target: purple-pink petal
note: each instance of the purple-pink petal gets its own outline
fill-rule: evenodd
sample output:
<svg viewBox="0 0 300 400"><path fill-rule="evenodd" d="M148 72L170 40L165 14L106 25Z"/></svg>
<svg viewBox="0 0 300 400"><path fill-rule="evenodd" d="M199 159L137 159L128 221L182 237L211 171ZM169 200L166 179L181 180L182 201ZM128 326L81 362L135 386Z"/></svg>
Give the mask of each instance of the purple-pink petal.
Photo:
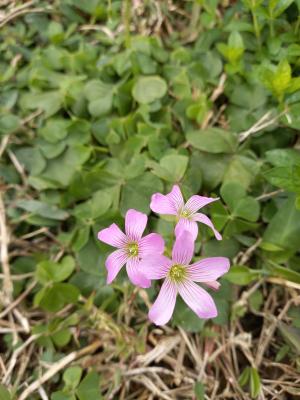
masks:
<svg viewBox="0 0 300 400"><path fill-rule="evenodd" d="M183 207L191 213L194 213L198 211L201 208L215 201L219 200L219 198L212 198L196 195L192 195L185 205L185 207Z"/></svg>
<svg viewBox="0 0 300 400"><path fill-rule="evenodd" d="M164 251L164 240L161 235L155 233L151 233L142 238L138 241L139 252L139 256L142 258L150 254L162 254Z"/></svg>
<svg viewBox="0 0 300 400"><path fill-rule="evenodd" d="M126 236L115 223L112 223L108 228L102 229L102 230L98 232L98 239L101 241L114 247L121 248L127 243L127 238Z"/></svg>
<svg viewBox="0 0 300 400"><path fill-rule="evenodd" d="M209 287L211 289L215 290L215 291L219 289L221 285L219 282L215 281L210 281L212 282L205 282L205 285Z"/></svg>
<svg viewBox="0 0 300 400"><path fill-rule="evenodd" d="M128 238L135 241L140 239L146 227L147 221L147 215L133 209L129 209L126 214L125 219L125 231Z"/></svg>
<svg viewBox="0 0 300 400"><path fill-rule="evenodd" d="M185 265L189 264L193 256L194 250L194 241L193 237L191 233L187 231L183 231L176 239L173 247L172 254L172 259L175 264Z"/></svg>
<svg viewBox="0 0 300 400"><path fill-rule="evenodd" d="M142 288L149 288L151 285L151 281L145 277L145 276L142 272L140 266L140 262L137 256L133 258L129 258L126 264L126 268L128 276L130 280L133 284Z"/></svg>
<svg viewBox="0 0 300 400"><path fill-rule="evenodd" d="M196 221L200 222L208 226L212 229L217 240L222 240L222 236L221 235L215 228L211 220L204 214L200 213L197 213L193 215L193 220Z"/></svg>
<svg viewBox="0 0 300 400"><path fill-rule="evenodd" d="M230 266L229 259L224 257L212 257L210 258L203 259L191 265L187 268L190 279L196 282L206 282L215 281L221 276L228 272Z"/></svg>
<svg viewBox="0 0 300 400"><path fill-rule="evenodd" d="M196 240L198 233L198 227L196 222L183 217L181 218L180 218L175 228L175 236L178 237L182 232L186 231L190 232L194 241Z"/></svg>
<svg viewBox="0 0 300 400"><path fill-rule="evenodd" d="M155 212L159 214L163 214L178 215L184 205L184 201L179 187L178 185L174 185L171 192L166 195L162 195L161 193L157 193L153 194L151 199L150 208L153 212Z"/></svg>
<svg viewBox="0 0 300 400"><path fill-rule="evenodd" d="M176 301L177 291L176 286L167 278L166 278L161 288L158 296L154 303L149 311L148 317L154 324L159 325L164 325L171 319L174 309Z"/></svg>
<svg viewBox="0 0 300 400"><path fill-rule="evenodd" d="M141 270L145 276L149 279L160 279L165 278L169 270L172 265L172 261L164 255L154 254L155 255L148 256L141 260L140 264Z"/></svg>
<svg viewBox="0 0 300 400"><path fill-rule="evenodd" d="M205 290L200 287L195 283L187 279L186 281L178 285L178 289L179 293L185 302L199 317L204 319L213 318L218 315L217 309L213 299Z"/></svg>
<svg viewBox="0 0 300 400"><path fill-rule="evenodd" d="M125 250L121 249L118 249L110 254L107 258L105 264L106 268L108 272L107 279L107 284L110 284L115 278L128 259L128 256Z"/></svg>

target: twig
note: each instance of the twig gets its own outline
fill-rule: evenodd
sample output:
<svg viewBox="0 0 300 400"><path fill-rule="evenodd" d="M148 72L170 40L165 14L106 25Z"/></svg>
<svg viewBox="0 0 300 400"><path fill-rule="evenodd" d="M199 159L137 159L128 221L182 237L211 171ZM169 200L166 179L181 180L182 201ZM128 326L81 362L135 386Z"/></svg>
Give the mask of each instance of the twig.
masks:
<svg viewBox="0 0 300 400"><path fill-rule="evenodd" d="M175 372L175 376L174 380L176 385L179 385L182 379L182 376L181 371L183 366L183 362L186 348L186 344L184 340L180 344L179 350L176 362Z"/></svg>
<svg viewBox="0 0 300 400"><path fill-rule="evenodd" d="M166 400L173 400L172 398L165 394L154 384L152 380L151 380L145 376L142 376L138 378L139 379L133 378L133 382L134 381L139 384L142 384L148 389L156 396L159 398Z"/></svg>
<svg viewBox="0 0 300 400"><path fill-rule="evenodd" d="M23 280L31 277L35 274L31 272L29 273L19 274L15 275L11 275L11 280L14 281L14 280L17 281L21 281L19 280L23 281ZM5 275L1 273L0 274L0 279L4 279L5 277Z"/></svg>
<svg viewBox="0 0 300 400"><path fill-rule="evenodd" d="M245 265L255 251L262 241L262 238L259 238L256 242L245 251L242 255L240 259L237 263L243 265Z"/></svg>
<svg viewBox="0 0 300 400"><path fill-rule="evenodd" d="M11 374L17 361L18 356L22 353L24 349L28 346L39 337L42 335L40 334L37 334L30 336L25 342L14 351L11 357L9 365L7 369L7 371L3 379L3 382L7 384L11 381L10 380Z"/></svg>
<svg viewBox="0 0 300 400"><path fill-rule="evenodd" d="M27 399L29 395L30 395L37 390L46 382L50 379L57 373L63 369L69 364L77 359L82 357L87 354L93 353L103 344L99 339L90 345L78 351L74 351L51 366L48 371L30 385L28 386L20 396L18 400L23 400Z"/></svg>
<svg viewBox="0 0 300 400"><path fill-rule="evenodd" d="M10 274L10 270L8 252L9 240L9 236L6 225L6 218L5 213L4 202L2 197L2 193L0 190L0 226L1 248L0 246L1 252L1 260L2 268L4 276L3 281L3 289L4 303L8 305L11 300L12 296L13 287Z"/></svg>
<svg viewBox="0 0 300 400"><path fill-rule="evenodd" d="M35 345L36 344L32 343L31 344L26 352L22 354L19 364L19 368L16 374L16 376L13 387L14 387L15 391L17 391L19 387L19 384L22 380L23 376L27 369L27 367L31 359L32 355Z"/></svg>
<svg viewBox="0 0 300 400"><path fill-rule="evenodd" d="M263 194L257 197L256 196L256 200L260 201L269 199L270 198L277 196L279 194L284 192L284 190L282 189L281 189L268 193Z"/></svg>
<svg viewBox="0 0 300 400"><path fill-rule="evenodd" d="M26 298L26 296L30 293L37 283L35 280L34 280L22 294L14 301L3 311L0 314L0 319L7 315L10 311L14 309L18 304L22 302L22 300Z"/></svg>
<svg viewBox="0 0 300 400"><path fill-rule="evenodd" d="M215 102L218 97L224 92L224 88L227 77L225 73L222 73L222 74L219 81L218 85L214 90L211 96L210 95L210 100L213 102Z"/></svg>
<svg viewBox="0 0 300 400"><path fill-rule="evenodd" d="M42 109L38 109L36 110L27 116L23 119L22 118L21 124L24 125L28 124L30 122L36 117L42 114L43 112L43 110Z"/></svg>
<svg viewBox="0 0 300 400"><path fill-rule="evenodd" d="M270 119L269 118L271 117L272 113L273 112L269 111L262 116L253 126L246 131L241 132L239 135L239 142L241 143L246 140L249 136L273 125L280 118L287 113L287 110L284 110L284 111L274 117Z"/></svg>
<svg viewBox="0 0 300 400"><path fill-rule="evenodd" d="M23 167L15 155L11 150L8 150L8 154L15 168L19 174L21 178L22 182L24 186L27 186L26 177L26 175Z"/></svg>
<svg viewBox="0 0 300 400"><path fill-rule="evenodd" d="M223 73L220 78L218 85L214 90L211 96L210 97L210 101L215 102L219 96L223 93L224 89L224 87L227 77L225 73ZM204 120L201 125L201 129L206 129L208 125L214 114L214 113L211 109L206 116Z"/></svg>
<svg viewBox="0 0 300 400"><path fill-rule="evenodd" d="M1 159L2 155L4 152L8 144L9 140L9 135L5 135L2 139L0 147L0 157Z"/></svg>
<svg viewBox="0 0 300 400"><path fill-rule="evenodd" d="M300 300L300 296L298 296L298 297L290 299L285 305L281 312L280 313L277 318L273 317L273 322L264 330L262 332L257 348L258 349L256 354L255 363L257 368L259 367L263 359L264 354L270 341L272 338L277 327L278 323L285 315L289 309L292 304L295 303Z"/></svg>
<svg viewBox="0 0 300 400"><path fill-rule="evenodd" d="M137 362L140 363L145 366L148 365L155 360L155 361L159 361L163 358L176 346L177 346L180 341L180 336L178 335L176 336L170 337L163 340L156 345L152 350L145 354L137 357Z"/></svg>
<svg viewBox="0 0 300 400"><path fill-rule="evenodd" d="M12 312L15 317L20 323L24 329L26 333L29 333L30 331L30 325L26 317L23 316L19 310L15 308L15 309L12 310Z"/></svg>
<svg viewBox="0 0 300 400"><path fill-rule="evenodd" d="M43 387L41 386L42 387L38 388L38 391L40 396L42 400L49 400L47 395Z"/></svg>
<svg viewBox="0 0 300 400"><path fill-rule="evenodd" d="M21 121L21 125L24 126L36 117L43 113L43 110L39 109L30 114ZM4 136L2 139L0 146L0 158L1 158L9 142L9 140L13 132L9 134Z"/></svg>
<svg viewBox="0 0 300 400"><path fill-rule="evenodd" d="M271 277L266 279L266 282L268 282L279 285L295 289L300 290L300 284L294 282L279 278Z"/></svg>
<svg viewBox="0 0 300 400"><path fill-rule="evenodd" d="M185 331L180 327L179 326L179 330L181 334L181 335L187 346L196 363L199 370L200 370L201 366L201 361L200 357L197 352L193 345L190 341Z"/></svg>
<svg viewBox="0 0 300 400"><path fill-rule="evenodd" d="M79 29L79 31L99 31L105 33L110 39L114 39L115 37L115 33L110 30L109 28L103 25L82 25Z"/></svg>
<svg viewBox="0 0 300 400"><path fill-rule="evenodd" d="M53 9L48 7L47 9L45 8L32 8L20 10L16 12L12 13L11 13L3 19L0 23L0 28L2 28L5 24L19 16L29 13L46 13L51 11Z"/></svg>

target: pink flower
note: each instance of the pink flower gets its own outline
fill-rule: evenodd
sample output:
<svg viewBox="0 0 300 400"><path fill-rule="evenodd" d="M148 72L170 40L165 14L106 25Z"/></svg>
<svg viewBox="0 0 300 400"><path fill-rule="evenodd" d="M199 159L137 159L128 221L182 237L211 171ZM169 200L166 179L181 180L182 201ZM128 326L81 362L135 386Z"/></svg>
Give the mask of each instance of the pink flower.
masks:
<svg viewBox="0 0 300 400"><path fill-rule="evenodd" d="M216 280L228 271L229 267L229 259L222 257L218 257L206 258L189 265L194 252L194 241L191 233L187 231L183 231L176 239L172 252L172 260L162 255L157 255L151 258L145 258L142 263L145 276L149 279L160 279L165 278L158 296L149 312L149 319L157 325L164 325L171 319L175 305L178 292L185 302L199 317L205 319L217 317L217 309L213 299L205 290L194 282L203 283L212 288L218 289L220 284Z"/></svg>
<svg viewBox="0 0 300 400"><path fill-rule="evenodd" d="M153 233L149 234L142 238L147 222L147 215L133 209L127 211L125 218L125 235L115 223L106 228L98 232L98 239L103 242L119 249L109 255L105 264L108 272L107 281L108 284L114 280L122 267L126 264L126 268L129 279L134 284L143 288L147 288L151 285L151 281L145 277L140 267L140 262L143 257L154 254L158 255L164 253L164 240L159 234Z"/></svg>
<svg viewBox="0 0 300 400"><path fill-rule="evenodd" d="M156 193L152 195L151 203L150 206L151 210L159 214L175 215L178 221L175 230L176 238L182 231L187 230L192 234L194 240L197 238L198 230L197 222L200 222L208 226L212 229L217 240L221 240L223 236L216 230L211 220L204 214L196 212L201 208L219 199L217 198L212 198L194 195L184 204L183 196L178 185L174 185L171 192L166 195L162 195L161 193Z"/></svg>

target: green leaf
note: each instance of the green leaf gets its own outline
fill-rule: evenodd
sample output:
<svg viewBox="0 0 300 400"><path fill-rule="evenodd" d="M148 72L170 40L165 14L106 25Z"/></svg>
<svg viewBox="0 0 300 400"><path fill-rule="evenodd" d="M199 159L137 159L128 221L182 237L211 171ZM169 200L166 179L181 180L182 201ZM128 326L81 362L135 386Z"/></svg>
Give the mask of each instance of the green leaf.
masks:
<svg viewBox="0 0 300 400"><path fill-rule="evenodd" d="M42 139L39 142L39 147L44 156L48 159L51 159L59 156L65 149L67 145L66 141L62 140L58 142L54 143L47 142L46 140Z"/></svg>
<svg viewBox="0 0 300 400"><path fill-rule="evenodd" d="M190 131L186 133L187 140L192 146L200 150L205 151L211 153L233 153L237 146L237 138L230 132L223 130L219 128L208 128L208 129L197 131Z"/></svg>
<svg viewBox="0 0 300 400"><path fill-rule="evenodd" d="M243 39L239 32L235 31L233 31L230 35L228 40L228 44L227 45L223 43L219 43L217 47L219 51L231 64L235 65L239 61L242 56L244 52L244 46Z"/></svg>
<svg viewBox="0 0 300 400"><path fill-rule="evenodd" d="M255 198L248 196L239 201L234 209L232 213L232 216L237 217L239 217L247 220L253 222L257 221L258 218L260 213L260 204Z"/></svg>
<svg viewBox="0 0 300 400"><path fill-rule="evenodd" d="M51 394L51 400L77 400L74 395L70 394L67 394L62 391L58 391Z"/></svg>
<svg viewBox="0 0 300 400"><path fill-rule="evenodd" d="M293 128L298 130L300 127L300 103L294 103L289 106L289 109L288 114L284 115L281 119L284 124L288 127Z"/></svg>
<svg viewBox="0 0 300 400"><path fill-rule="evenodd" d="M89 226L85 226L83 227L78 229L73 240L72 245L72 249L76 252L78 252L80 250L85 246L88 241L90 233L90 228Z"/></svg>
<svg viewBox="0 0 300 400"><path fill-rule="evenodd" d="M182 179L185 173L188 163L188 157L185 156L172 154L173 155L168 155L162 158L159 165L155 163L151 164L153 168L153 173L159 177L165 180L173 183L178 182Z"/></svg>
<svg viewBox="0 0 300 400"><path fill-rule="evenodd" d="M264 302L264 300L263 295L261 291L257 290L249 297L249 304L254 310L259 311Z"/></svg>
<svg viewBox="0 0 300 400"><path fill-rule="evenodd" d="M36 276L39 282L43 284L46 284L50 282L61 282L67 279L73 272L75 267L75 263L74 259L70 256L65 256L60 263L56 263L52 261L42 261L37 265Z"/></svg>
<svg viewBox="0 0 300 400"><path fill-rule="evenodd" d="M58 158L52 159L48 162L47 167L43 173L42 177L51 180L52 182L55 181L58 187L63 186L67 186L71 181L77 170L80 170L81 165L87 161L90 156L91 148L87 147L83 145L74 145L70 147L61 155Z"/></svg>
<svg viewBox="0 0 300 400"><path fill-rule="evenodd" d="M231 258L233 258L238 254L240 247L238 243L234 238L229 238L231 239L223 239L222 241L218 241L215 239L211 239L207 242L203 244L203 255L204 257L225 256Z"/></svg>
<svg viewBox="0 0 300 400"><path fill-rule="evenodd" d="M269 265L271 270L271 274L275 277L280 277L286 280L300 284L300 273L291 269L272 263L273 264Z"/></svg>
<svg viewBox="0 0 300 400"><path fill-rule="evenodd" d="M106 213L112 204L114 192L109 190L101 190L94 192L91 199L75 207L74 211L74 215L78 218L82 220L91 219L95 219Z"/></svg>
<svg viewBox="0 0 300 400"><path fill-rule="evenodd" d="M51 338L54 344L58 347L63 347L67 345L70 341L72 337L72 335L70 331L71 330L67 328L58 331L51 335Z"/></svg>
<svg viewBox="0 0 300 400"><path fill-rule="evenodd" d="M26 93L21 97L20 104L23 109L27 110L31 110L40 109L44 111L46 118L54 114L61 108L63 99L60 91L48 91L50 92L34 93Z"/></svg>
<svg viewBox="0 0 300 400"><path fill-rule="evenodd" d="M223 200L224 200L229 207L231 211L233 211L241 199L245 197L246 195L246 191L245 189L240 183L236 182L229 182L227 183L222 185L220 192Z"/></svg>
<svg viewBox="0 0 300 400"><path fill-rule="evenodd" d="M135 83L132 90L132 94L135 100L139 103L144 104L148 104L153 102L161 98L166 94L167 90L167 85L165 81L161 77L157 76L147 76L145 77L139 77Z"/></svg>
<svg viewBox="0 0 300 400"><path fill-rule="evenodd" d="M286 341L294 350L299 356L300 354L300 329L295 327L289 326L281 321L279 321L278 326L278 328L281 334Z"/></svg>
<svg viewBox="0 0 300 400"><path fill-rule="evenodd" d="M274 12L273 10L273 14L274 18L278 18L293 2L293 0L279 0L276 2L276 6Z"/></svg>
<svg viewBox="0 0 300 400"><path fill-rule="evenodd" d="M231 159L231 156L226 154L214 154L202 152L195 152L195 156L197 156L198 160L199 167L203 178L203 185L207 190L211 191L217 187L222 181L224 174L229 163Z"/></svg>
<svg viewBox="0 0 300 400"><path fill-rule="evenodd" d="M246 189L248 188L254 179L255 175L259 172L259 166L258 162L254 160L244 156L237 154L230 159L225 168L223 179L223 184L230 182L237 182L241 184Z"/></svg>
<svg viewBox="0 0 300 400"><path fill-rule="evenodd" d="M146 173L136 178L129 180L124 187L122 191L120 204L120 208L123 216L129 208L133 208L145 213L150 214L149 204L149 200L152 194L156 192L161 192L163 188L161 180L152 174L146 172Z"/></svg>
<svg viewBox="0 0 300 400"><path fill-rule="evenodd" d="M186 307L186 305L179 297L176 302L176 305L172 320L172 324L175 326L179 326L183 328L184 328L185 331L190 332L201 332L203 329L205 321L203 319L199 319L199 318L190 308Z"/></svg>
<svg viewBox="0 0 300 400"><path fill-rule="evenodd" d="M300 154L298 150L294 149L273 149L275 150L270 150L266 152L266 158L269 162L275 166L280 167L289 167L295 165L295 164L300 165Z"/></svg>
<svg viewBox="0 0 300 400"><path fill-rule="evenodd" d="M4 385L0 384L0 399L3 400L12 400L12 398L9 392L5 387Z"/></svg>
<svg viewBox="0 0 300 400"><path fill-rule="evenodd" d="M251 367L250 370L250 393L252 398L256 398L259 394L260 393L261 385L260 377L257 370L255 368Z"/></svg>
<svg viewBox="0 0 300 400"><path fill-rule="evenodd" d="M295 208L295 196L291 196L283 202L279 210L274 216L267 227L264 233L263 237L263 241L270 243L284 249L295 251L298 251L300 246L300 211Z"/></svg>
<svg viewBox="0 0 300 400"><path fill-rule="evenodd" d="M76 395L78 396L79 400L89 400L94 399L101 400L102 398L100 391L100 380L99 376L95 371L88 373L82 381L76 391Z"/></svg>
<svg viewBox="0 0 300 400"><path fill-rule="evenodd" d="M76 303L80 293L78 288L68 283L55 283L50 287L46 287L41 290L35 295L34 302L34 306L39 306L45 310L52 312L56 312L63 308L66 304L72 304Z"/></svg>
<svg viewBox="0 0 300 400"><path fill-rule="evenodd" d="M88 241L85 246L81 248L77 255L79 265L81 270L86 272L93 276L96 280L104 284L105 280L106 271L104 266L106 257L105 251L99 251L99 247L97 246L93 237L90 237Z"/></svg>
<svg viewBox="0 0 300 400"><path fill-rule="evenodd" d="M241 387L245 386L247 384L250 378L250 367L246 367L241 374L238 381Z"/></svg>
<svg viewBox="0 0 300 400"><path fill-rule="evenodd" d="M33 175L36 175L41 173L44 169L46 165L46 162L39 148L33 147L23 147L16 150L16 155L21 164L23 164L28 171Z"/></svg>
<svg viewBox="0 0 300 400"><path fill-rule="evenodd" d="M47 141L51 143L55 143L60 141L66 137L68 133L68 128L70 125L70 121L65 119L56 117L57 118L52 118L47 120L46 125L39 129L39 135L40 135Z"/></svg>
<svg viewBox="0 0 300 400"><path fill-rule="evenodd" d="M16 202L16 206L22 209L37 215L47 218L57 220L63 220L67 219L69 215L66 211L62 210L55 206L54 205L35 200L20 200Z"/></svg>
<svg viewBox="0 0 300 400"><path fill-rule="evenodd" d="M231 218L242 218L246 220L254 222L258 219L260 211L260 206L258 201L254 198L246 195L245 187L236 182L228 182L223 185L221 189L221 194L226 203L229 207L231 214Z"/></svg>
<svg viewBox="0 0 300 400"><path fill-rule="evenodd" d="M204 400L205 398L205 386L200 382L196 382L194 387L195 397L196 395L196 400Z"/></svg>
<svg viewBox="0 0 300 400"><path fill-rule="evenodd" d="M87 83L84 89L84 93L89 102L88 109L90 113L93 117L99 117L107 114L111 111L113 102L113 93L114 87L99 80L92 80Z"/></svg>
<svg viewBox="0 0 300 400"><path fill-rule="evenodd" d="M292 166L280 167L276 167L264 173L265 178L273 185L288 191L300 193L300 165L290 165Z"/></svg>
<svg viewBox="0 0 300 400"><path fill-rule="evenodd" d="M69 390L74 390L78 386L81 379L82 373L82 368L78 366L73 366L66 369L63 375L63 380L66 386L66 389Z"/></svg>
<svg viewBox="0 0 300 400"><path fill-rule="evenodd" d="M20 127L21 123L21 121L19 117L15 115L11 114L5 114L7 115L0 116L0 136L3 135L9 134L15 131Z"/></svg>
<svg viewBox="0 0 300 400"><path fill-rule="evenodd" d="M281 101L283 95L288 89L292 79L291 74L291 69L290 65L287 60L283 59L276 68L272 66L270 67L266 67L262 68L261 74L261 78L266 87L271 90L276 97Z"/></svg>
<svg viewBox="0 0 300 400"><path fill-rule="evenodd" d="M260 274L257 271L249 269L248 267L240 265L233 265L225 276L225 279L231 282L232 283L239 285L247 285L258 278Z"/></svg>

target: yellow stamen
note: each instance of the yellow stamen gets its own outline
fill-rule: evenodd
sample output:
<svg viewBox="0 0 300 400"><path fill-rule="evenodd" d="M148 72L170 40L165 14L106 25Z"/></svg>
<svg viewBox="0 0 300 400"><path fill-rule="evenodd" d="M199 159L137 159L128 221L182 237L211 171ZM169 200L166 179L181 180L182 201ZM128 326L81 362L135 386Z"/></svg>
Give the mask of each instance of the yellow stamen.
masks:
<svg viewBox="0 0 300 400"><path fill-rule="evenodd" d="M176 264L171 267L169 271L169 277L173 282L178 283L182 282L186 277L186 267L182 265Z"/></svg>

